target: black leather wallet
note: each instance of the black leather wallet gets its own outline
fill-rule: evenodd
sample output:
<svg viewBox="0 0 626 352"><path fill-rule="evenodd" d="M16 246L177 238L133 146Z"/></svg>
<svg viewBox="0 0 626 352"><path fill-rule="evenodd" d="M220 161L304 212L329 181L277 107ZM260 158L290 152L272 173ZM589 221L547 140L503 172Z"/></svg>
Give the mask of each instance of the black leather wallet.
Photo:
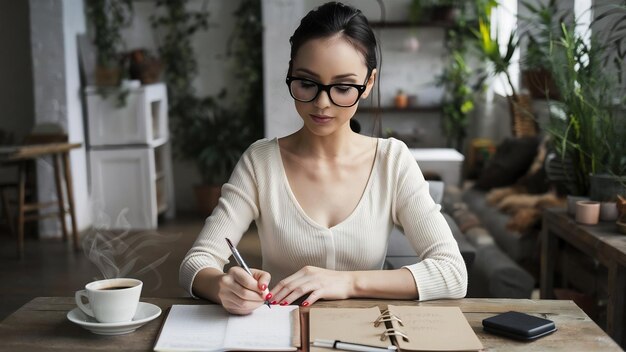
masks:
<svg viewBox="0 0 626 352"><path fill-rule="evenodd" d="M521 340L532 340L549 334L557 330L553 321L533 316L519 312L511 311L482 320L483 329L487 332Z"/></svg>

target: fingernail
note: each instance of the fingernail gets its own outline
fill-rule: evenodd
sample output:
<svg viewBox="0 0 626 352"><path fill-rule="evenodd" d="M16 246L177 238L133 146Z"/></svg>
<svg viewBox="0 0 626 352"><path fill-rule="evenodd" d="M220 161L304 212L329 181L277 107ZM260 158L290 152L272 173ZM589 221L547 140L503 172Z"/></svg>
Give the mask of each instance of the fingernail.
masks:
<svg viewBox="0 0 626 352"><path fill-rule="evenodd" d="M279 304L282 306L284 306L288 304L286 301L284 301Z"/></svg>
<svg viewBox="0 0 626 352"><path fill-rule="evenodd" d="M264 284L263 283L260 287L261 290L265 290L267 287L268 286Z"/></svg>
<svg viewBox="0 0 626 352"><path fill-rule="evenodd" d="M301 305L304 307L308 306L310 304L306 301L304 301Z"/></svg>
<svg viewBox="0 0 626 352"><path fill-rule="evenodd" d="M265 298L266 301L268 301L274 296L270 293L268 293Z"/></svg>
<svg viewBox="0 0 626 352"><path fill-rule="evenodd" d="M277 301L272 301L271 303L272 305L276 305L277 303Z"/></svg>

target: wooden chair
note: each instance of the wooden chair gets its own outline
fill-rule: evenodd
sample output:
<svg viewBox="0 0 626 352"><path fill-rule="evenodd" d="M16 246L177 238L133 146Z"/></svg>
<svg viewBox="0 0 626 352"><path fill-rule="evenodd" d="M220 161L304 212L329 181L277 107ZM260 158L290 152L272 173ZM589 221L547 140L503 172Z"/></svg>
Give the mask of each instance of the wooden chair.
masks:
<svg viewBox="0 0 626 352"><path fill-rule="evenodd" d="M3 167L17 167L18 173L18 183L0 185L0 194L5 212L5 216L9 218L11 232L17 235L17 244L18 256L22 259L24 250L24 224L29 221L37 221L44 218L57 217L60 221L64 241L67 241L68 235L65 216L69 214L71 219L73 230L74 248L79 250L75 218L73 197L71 183L68 151L60 153L47 153L45 144L68 143L68 137L60 127L49 124L37 126L24 140L24 145L38 145L43 146L42 151L36 155L15 160L4 162ZM54 172L57 200L51 202L27 201L27 193L35 193L35 182L28 182L29 179L33 179L34 162L37 158L46 155L51 155ZM17 191L17 233L16 233L7 199L7 190L12 188ZM40 214L39 210L55 207L56 211ZM64 165L65 179L61 174L63 160ZM63 191L63 180L65 181L66 196Z"/></svg>

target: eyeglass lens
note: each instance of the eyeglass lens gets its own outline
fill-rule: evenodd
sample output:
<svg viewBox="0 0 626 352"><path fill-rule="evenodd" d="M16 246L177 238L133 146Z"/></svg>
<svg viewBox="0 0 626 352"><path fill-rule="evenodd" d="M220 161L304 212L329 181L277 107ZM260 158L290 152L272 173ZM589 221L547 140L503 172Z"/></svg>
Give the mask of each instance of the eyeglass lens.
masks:
<svg viewBox="0 0 626 352"><path fill-rule="evenodd" d="M359 92L356 87L339 85L331 87L330 92L330 98L333 103L340 106L351 106L356 102L359 96ZM302 80L293 80L290 85L291 93L296 100L307 102L314 100L318 93L319 87L313 82Z"/></svg>

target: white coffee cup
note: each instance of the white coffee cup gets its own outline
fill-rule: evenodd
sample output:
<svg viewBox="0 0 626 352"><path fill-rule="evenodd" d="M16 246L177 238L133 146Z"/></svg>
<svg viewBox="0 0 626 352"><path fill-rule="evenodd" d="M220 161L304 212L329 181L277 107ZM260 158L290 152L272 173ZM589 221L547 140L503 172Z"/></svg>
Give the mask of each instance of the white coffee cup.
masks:
<svg viewBox="0 0 626 352"><path fill-rule="evenodd" d="M86 285L84 290L77 291L75 295L76 305L87 315L94 318L99 322L104 323L114 323L131 321L136 312L142 288L142 281L130 278L118 278L114 279L110 279L94 281ZM87 298L88 304L83 303L82 298Z"/></svg>

